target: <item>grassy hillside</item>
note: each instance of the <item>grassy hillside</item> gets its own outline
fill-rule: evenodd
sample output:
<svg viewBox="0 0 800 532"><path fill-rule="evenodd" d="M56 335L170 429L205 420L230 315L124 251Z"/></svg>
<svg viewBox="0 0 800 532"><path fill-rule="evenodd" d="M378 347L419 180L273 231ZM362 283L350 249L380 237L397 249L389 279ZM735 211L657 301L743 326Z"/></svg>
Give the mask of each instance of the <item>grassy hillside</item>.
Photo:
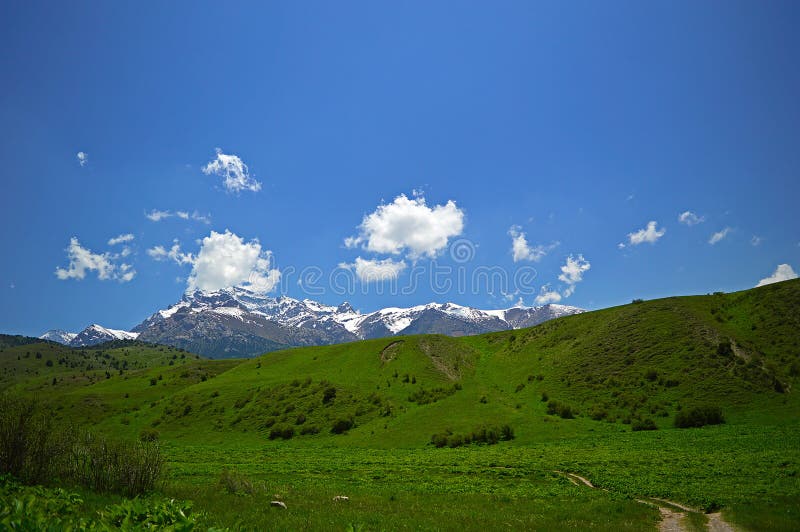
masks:
<svg viewBox="0 0 800 532"><path fill-rule="evenodd" d="M282 351L247 360L206 360L167 348L144 346L73 350L49 343L10 345L0 351L0 385L20 393L36 393L56 406L60 419L91 424L101 432L135 438L144 431L159 434L172 465L168 492L199 501L220 523L261 525L269 519L276 528L344 528L355 523L372 528L400 528L391 516L408 515L413 507L424 511L406 521L411 528L450 522L453 528L546 526L567 519L557 501L568 505L576 526L640 529L657 523L658 511L635 502L640 497L663 497L706 508L724 507L723 515L746 528L793 529L800 523L800 403L796 389L800 373L800 281L789 281L743 292L653 300L562 318L532 328L471 337L409 336ZM234 468L251 483L249 509L277 493L295 505L292 512L245 511L236 496L226 494L216 482L224 468ZM726 424L696 429L675 429L674 418L699 406L720 408ZM515 438L493 445L477 444L448 448L469 437L510 426ZM581 473L610 492L595 492L574 486L554 470ZM330 496L348 492L359 503L343 508L330 506ZM431 444L433 435L445 436L444 449ZM503 515L519 515L519 521L503 519ZM541 511L527 509L533 500Z"/></svg>

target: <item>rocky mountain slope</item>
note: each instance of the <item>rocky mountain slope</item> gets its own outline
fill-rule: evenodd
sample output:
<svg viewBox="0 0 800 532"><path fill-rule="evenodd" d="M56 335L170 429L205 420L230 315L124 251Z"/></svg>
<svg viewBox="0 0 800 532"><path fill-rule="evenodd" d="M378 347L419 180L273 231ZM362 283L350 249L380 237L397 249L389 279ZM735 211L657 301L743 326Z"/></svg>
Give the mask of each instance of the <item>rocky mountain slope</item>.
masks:
<svg viewBox="0 0 800 532"><path fill-rule="evenodd" d="M536 307L516 307L498 310L482 310L450 303L433 303L407 308L390 307L364 314L354 309L346 302L338 306L329 306L309 299L299 300L288 297L269 297L238 287L234 287L211 292L197 291L185 294L179 302L150 316L130 332L114 330L92 325L72 338L62 331L50 331L41 337L78 347L116 339L135 339L179 347L208 356L220 358L248 356L293 346L324 345L397 335L436 333L452 336L463 336L532 326L557 317L584 312L579 308L553 304Z"/></svg>

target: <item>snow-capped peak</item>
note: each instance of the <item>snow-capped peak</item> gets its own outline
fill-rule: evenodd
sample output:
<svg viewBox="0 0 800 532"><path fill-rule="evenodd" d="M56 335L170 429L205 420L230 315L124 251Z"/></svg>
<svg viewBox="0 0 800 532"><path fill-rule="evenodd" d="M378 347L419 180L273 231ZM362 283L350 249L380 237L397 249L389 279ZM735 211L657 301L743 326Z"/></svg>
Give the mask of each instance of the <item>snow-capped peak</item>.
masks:
<svg viewBox="0 0 800 532"><path fill-rule="evenodd" d="M40 339L47 340L67 345L77 336L77 333L68 332L58 329L54 329L47 331L40 336L39 337Z"/></svg>

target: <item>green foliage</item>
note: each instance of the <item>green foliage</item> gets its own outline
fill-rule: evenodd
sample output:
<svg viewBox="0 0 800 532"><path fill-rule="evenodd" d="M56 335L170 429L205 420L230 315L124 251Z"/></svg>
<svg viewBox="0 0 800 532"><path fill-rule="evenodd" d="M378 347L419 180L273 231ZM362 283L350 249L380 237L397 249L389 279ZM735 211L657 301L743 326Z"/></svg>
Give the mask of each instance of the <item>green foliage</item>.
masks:
<svg viewBox="0 0 800 532"><path fill-rule="evenodd" d="M270 440L280 439L287 440L291 439L294 435L294 428L288 425L281 425L279 426L275 426L270 430L269 435Z"/></svg>
<svg viewBox="0 0 800 532"><path fill-rule="evenodd" d="M552 400L547 403L547 411L546 409L548 415L556 415L564 419L573 419L574 415L573 411L570 405L562 403L557 401Z"/></svg>
<svg viewBox="0 0 800 532"><path fill-rule="evenodd" d="M193 512L191 504L179 502L172 499L125 499L118 503L109 505L92 515L86 511L83 497L60 488L46 488L39 486L24 486L6 476L0 478L0 529L13 530L45 530L49 531L68 530L102 531L113 530L167 530L175 532L187 532L195 529L199 516Z"/></svg>
<svg viewBox="0 0 800 532"><path fill-rule="evenodd" d="M631 431L642 431L657 430L658 428L653 420L649 418L641 419L634 420L631 424Z"/></svg>
<svg viewBox="0 0 800 532"><path fill-rule="evenodd" d="M350 430L354 425L353 419L349 418L342 418L335 421L332 426L330 432L334 434L341 434L346 432Z"/></svg>
<svg viewBox="0 0 800 532"><path fill-rule="evenodd" d="M431 436L431 442L436 448L449 447L453 448L465 445L475 444L482 445L493 445L501 441L509 441L514 439L514 432L512 427L507 424L497 426L482 426L477 428L470 433L466 434L457 434L450 430L435 434Z"/></svg>
<svg viewBox="0 0 800 532"><path fill-rule="evenodd" d="M448 387L437 387L429 389L421 388L415 391L408 396L408 401L422 405L434 403L455 393L459 388L455 385Z"/></svg>
<svg viewBox="0 0 800 532"><path fill-rule="evenodd" d="M224 467L220 474L218 482L218 486L226 492L230 494L241 495L253 495L256 491L253 483L242 474L232 471Z"/></svg>
<svg viewBox="0 0 800 532"><path fill-rule="evenodd" d="M689 409L684 409L676 415L674 423L677 428L686 428L701 427L707 425L717 425L725 422L721 408L714 406L700 406Z"/></svg>
<svg viewBox="0 0 800 532"><path fill-rule="evenodd" d="M51 413L37 400L0 395L0 472L12 475L28 483L44 483L59 479L81 485L98 492L114 492L132 496L146 493L153 490L162 472L164 461L157 443L151 441L127 442L106 439L87 432L80 433L68 427L59 427L54 424Z"/></svg>
<svg viewBox="0 0 800 532"><path fill-rule="evenodd" d="M140 431L139 437L140 441L147 442L154 442L158 440L160 435L158 431L152 428L145 427Z"/></svg>

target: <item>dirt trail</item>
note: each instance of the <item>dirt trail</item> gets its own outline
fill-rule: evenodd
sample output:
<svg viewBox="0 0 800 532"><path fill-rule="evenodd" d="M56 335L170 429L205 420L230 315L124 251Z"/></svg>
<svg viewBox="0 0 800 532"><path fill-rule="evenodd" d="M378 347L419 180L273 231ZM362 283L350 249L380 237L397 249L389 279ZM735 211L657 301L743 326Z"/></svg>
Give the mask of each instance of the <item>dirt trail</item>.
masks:
<svg viewBox="0 0 800 532"><path fill-rule="evenodd" d="M711 513L706 515L708 519L707 526L708 529L713 532L734 532L735 529L728 523L723 520L721 514L717 512L718 513Z"/></svg>
<svg viewBox="0 0 800 532"><path fill-rule="evenodd" d="M688 513L697 513L706 515L707 520L706 527L713 532L735 532L735 528L724 520L720 512L705 514L702 510L690 507L686 505L665 499L659 498L648 498L647 500L635 499L639 503L658 508L661 515L661 520L658 526L659 532L686 532L683 521ZM566 478L576 486L583 485L589 488L607 490L603 488L597 488L586 478L573 473L558 471L553 471Z"/></svg>
<svg viewBox="0 0 800 532"><path fill-rule="evenodd" d="M681 524L686 515L685 513L672 510L666 507L658 507L661 514L661 521L659 524L659 532L685 532L686 528Z"/></svg>

